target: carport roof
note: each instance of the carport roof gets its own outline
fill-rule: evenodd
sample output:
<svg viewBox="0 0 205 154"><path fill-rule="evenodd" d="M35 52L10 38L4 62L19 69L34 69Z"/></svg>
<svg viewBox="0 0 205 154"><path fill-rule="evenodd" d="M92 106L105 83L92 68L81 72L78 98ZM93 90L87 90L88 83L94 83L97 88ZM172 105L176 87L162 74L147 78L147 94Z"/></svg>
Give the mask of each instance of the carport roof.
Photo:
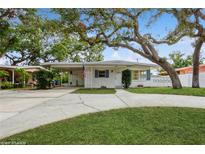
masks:
<svg viewBox="0 0 205 154"><path fill-rule="evenodd" d="M4 65L0 65L0 69L11 69L12 70L18 68L31 69L37 69L46 70L44 67L40 66L14 66Z"/></svg>
<svg viewBox="0 0 205 154"><path fill-rule="evenodd" d="M106 65L113 66L141 66L155 67L159 67L159 66L155 64L141 63L128 61L120 60L109 60L111 61L106 61L90 62L83 62L85 63L81 62L58 62L46 63L42 63L41 66L53 67L57 66L58 67L62 66L66 67L64 66L70 67L68 66L73 67L83 67L83 65L86 66L108 66Z"/></svg>

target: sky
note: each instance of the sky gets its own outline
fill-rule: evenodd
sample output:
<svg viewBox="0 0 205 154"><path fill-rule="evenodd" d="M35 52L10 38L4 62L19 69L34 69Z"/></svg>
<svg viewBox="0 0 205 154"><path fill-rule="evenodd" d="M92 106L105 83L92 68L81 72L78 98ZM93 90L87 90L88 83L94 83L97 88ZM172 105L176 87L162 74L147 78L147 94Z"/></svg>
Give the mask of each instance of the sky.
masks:
<svg viewBox="0 0 205 154"><path fill-rule="evenodd" d="M174 29L177 24L175 18L170 15L164 15L155 22L150 27L146 26L150 16L149 12L142 17L144 18L140 18L139 23L140 27L139 27L142 34L151 33L154 37L159 38L163 38L170 31ZM174 51L180 51L186 55L184 56L192 54L194 50L192 46L194 40L187 37L185 37L180 41L176 44L169 46L170 45L163 44L155 46L158 52L161 57L166 57L168 58L170 53ZM107 46L103 52L104 60L121 60L136 61L140 62L151 63L150 61L127 49L121 48L120 47L117 51ZM54 19L58 18L57 14L51 13L50 13L49 9L38 9L38 14L45 18ZM205 45L203 45L202 50L203 57L205 54ZM5 59L0 59L0 64L4 64L5 63Z"/></svg>

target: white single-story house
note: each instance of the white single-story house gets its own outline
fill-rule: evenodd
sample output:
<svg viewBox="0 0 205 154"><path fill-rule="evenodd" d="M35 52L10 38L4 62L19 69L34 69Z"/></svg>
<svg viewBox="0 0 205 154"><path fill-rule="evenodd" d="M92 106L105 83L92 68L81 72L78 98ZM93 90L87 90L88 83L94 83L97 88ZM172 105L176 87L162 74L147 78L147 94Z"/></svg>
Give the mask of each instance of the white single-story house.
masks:
<svg viewBox="0 0 205 154"><path fill-rule="evenodd" d="M158 67L158 66L154 64L150 64L134 62L118 60L114 60L110 61L88 62L82 63L84 62L75 62L71 63L65 62L60 62L46 63L40 64L44 67L48 68L53 68L58 69L62 72L67 72L68 74L68 81L67 85L70 86L81 86L87 88L99 88L103 87L110 88L121 88L122 86L122 71L127 69L131 70L132 79L131 82L131 86L135 86L135 82L140 81L146 81L151 80L151 74L150 70Z"/></svg>

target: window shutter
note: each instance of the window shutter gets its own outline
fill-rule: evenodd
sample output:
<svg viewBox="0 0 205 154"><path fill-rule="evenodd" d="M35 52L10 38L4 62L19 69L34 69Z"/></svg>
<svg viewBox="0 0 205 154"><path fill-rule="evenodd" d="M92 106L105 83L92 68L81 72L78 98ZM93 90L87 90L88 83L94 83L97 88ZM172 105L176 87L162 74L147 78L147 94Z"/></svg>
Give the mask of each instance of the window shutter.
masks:
<svg viewBox="0 0 205 154"><path fill-rule="evenodd" d="M109 70L106 70L105 75L106 78L109 78Z"/></svg>
<svg viewBox="0 0 205 154"><path fill-rule="evenodd" d="M95 78L98 78L99 72L98 74L98 70L95 70Z"/></svg>
<svg viewBox="0 0 205 154"><path fill-rule="evenodd" d="M151 78L151 75L150 70L148 70L146 71L147 79L148 80L152 79Z"/></svg>

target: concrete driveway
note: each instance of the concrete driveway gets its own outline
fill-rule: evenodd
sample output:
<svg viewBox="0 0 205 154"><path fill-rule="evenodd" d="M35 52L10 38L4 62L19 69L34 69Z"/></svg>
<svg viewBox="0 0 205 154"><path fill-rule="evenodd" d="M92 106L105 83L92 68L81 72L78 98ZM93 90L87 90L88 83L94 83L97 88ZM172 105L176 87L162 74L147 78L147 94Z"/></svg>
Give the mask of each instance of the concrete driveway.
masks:
<svg viewBox="0 0 205 154"><path fill-rule="evenodd" d="M8 136L33 128L37 127L41 125L77 116L83 114L102 111L119 108L133 107L154 106L167 106L184 107L188 107L205 108L205 97L183 96L170 95L150 94L135 94L127 92L123 90L117 90L117 94L70 94L75 89L55 89L51 90L25 90L15 91L11 90L7 91L0 91L0 138Z"/></svg>

